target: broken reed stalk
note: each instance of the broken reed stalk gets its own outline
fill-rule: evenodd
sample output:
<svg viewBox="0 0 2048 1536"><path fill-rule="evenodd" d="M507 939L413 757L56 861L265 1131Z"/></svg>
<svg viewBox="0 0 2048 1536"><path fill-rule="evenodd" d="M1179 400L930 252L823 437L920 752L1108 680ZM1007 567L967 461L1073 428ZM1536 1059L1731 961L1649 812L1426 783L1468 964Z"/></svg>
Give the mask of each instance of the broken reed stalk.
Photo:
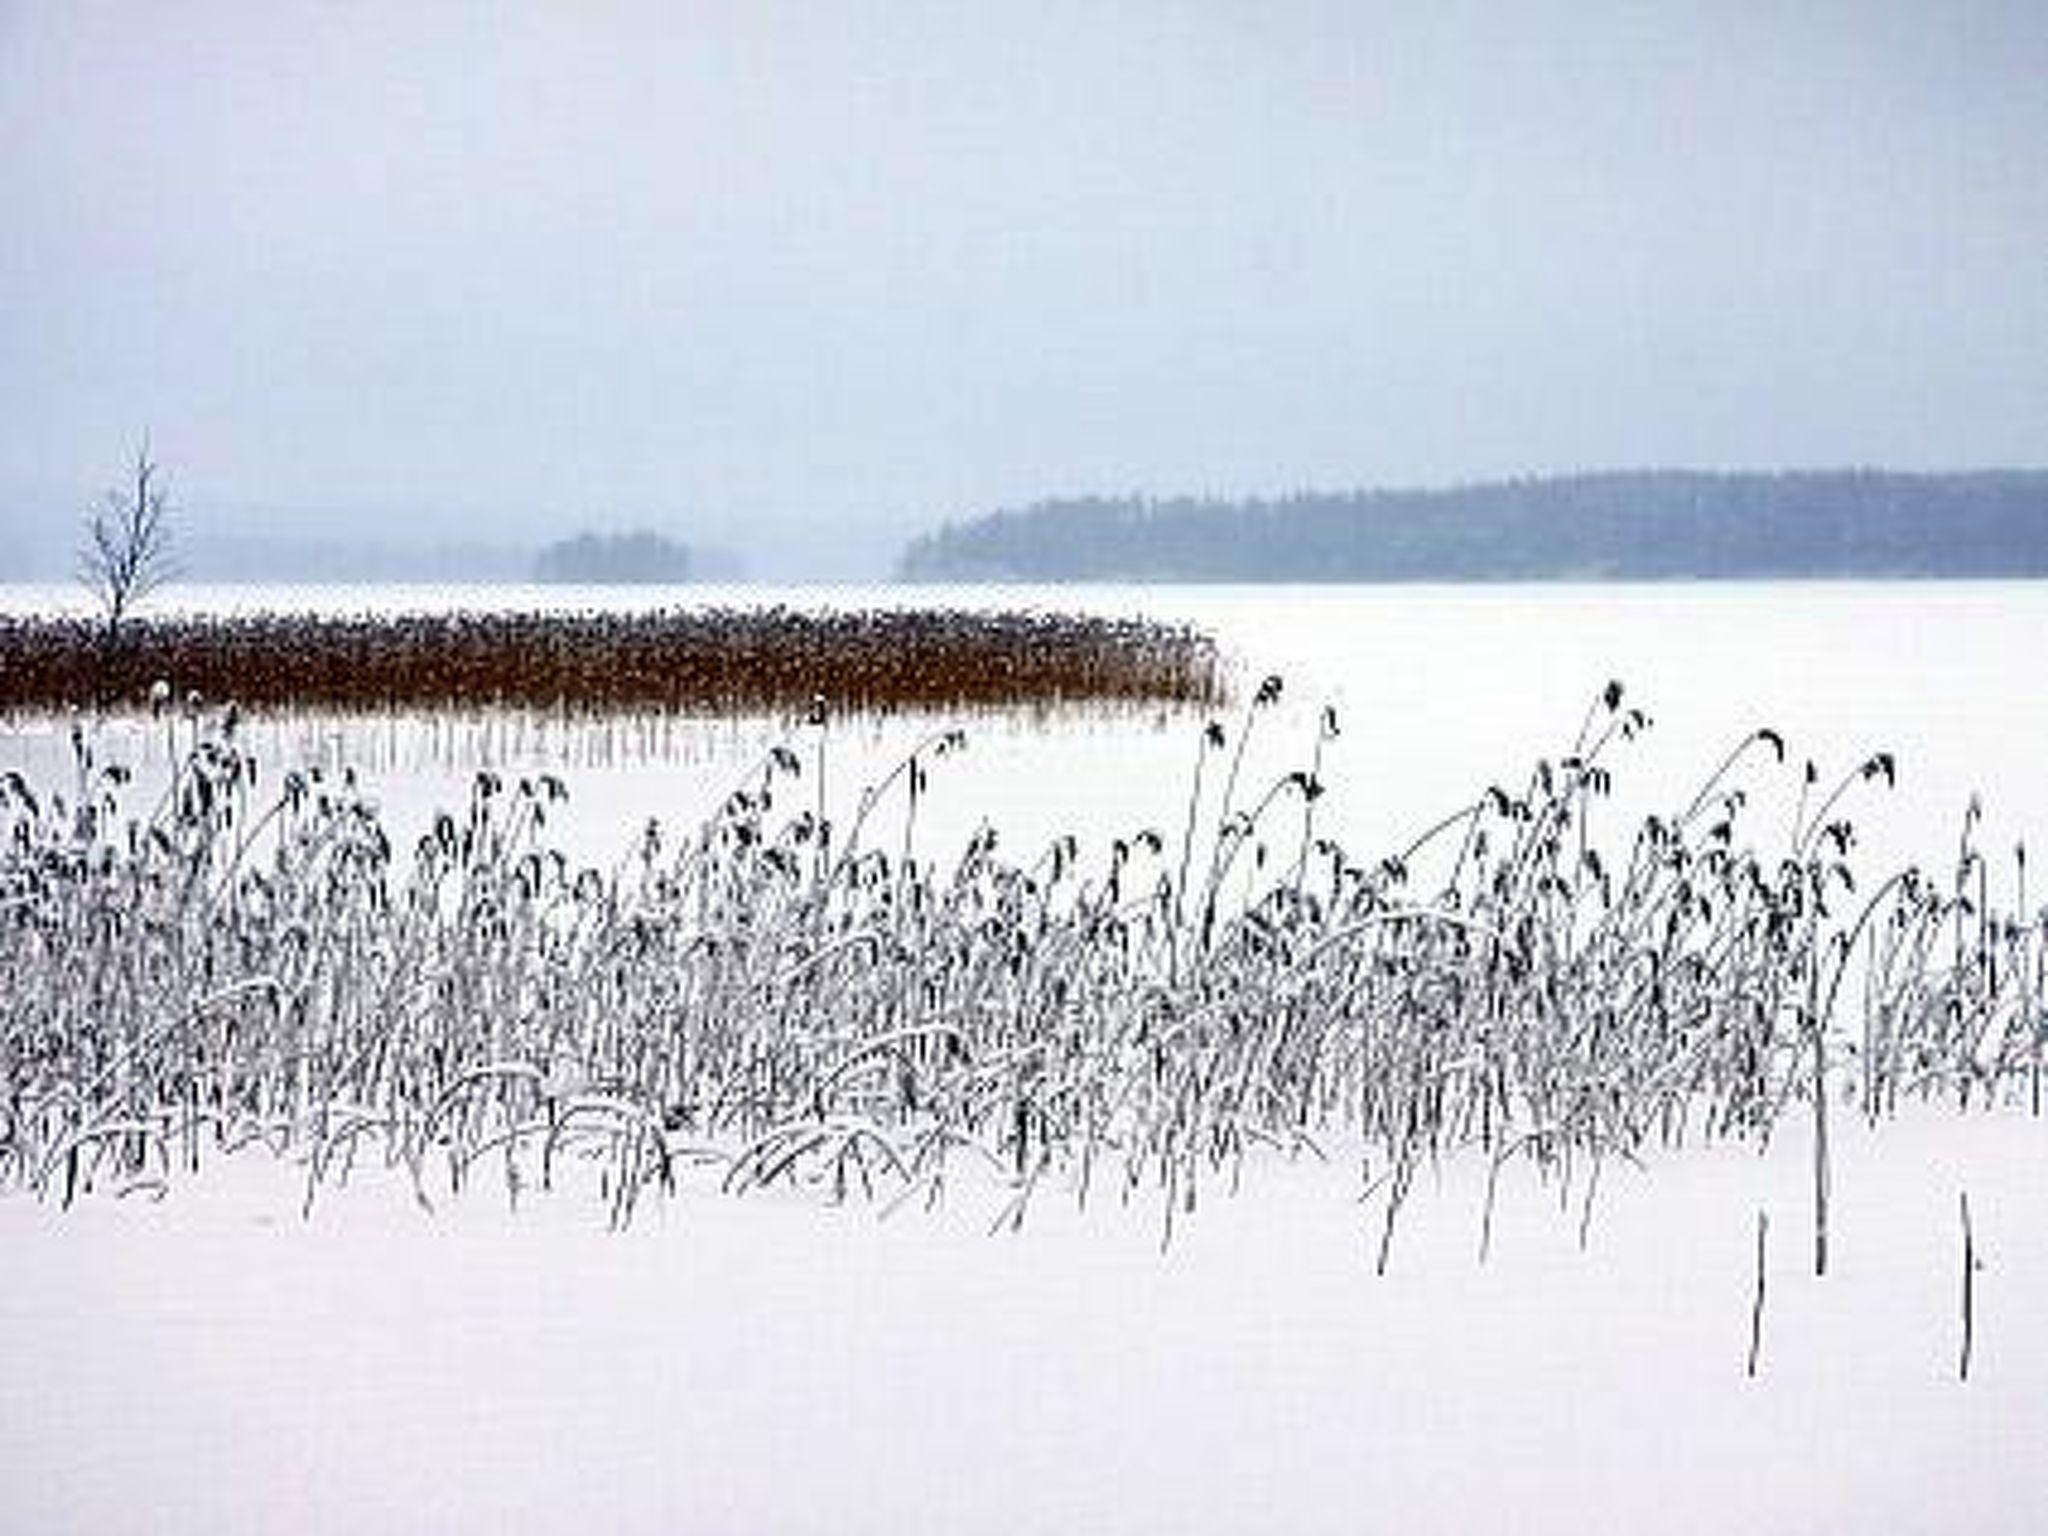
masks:
<svg viewBox="0 0 2048 1536"><path fill-rule="evenodd" d="M1757 1374L1759 1362L1767 1282L1767 1247L1769 1223L1768 1213L1760 1208L1757 1213L1755 1240L1755 1279L1750 1321L1750 1334L1746 1373L1752 1380Z"/></svg>
<svg viewBox="0 0 2048 1536"><path fill-rule="evenodd" d="M1959 1381L1969 1380L1973 1354L1975 1323L1974 1309L1975 1293L1975 1276L1980 1264L1976 1253L1968 1192L1962 1191L1959 1197L1962 1245L1961 1303L1962 1327L1958 1366Z"/></svg>
<svg viewBox="0 0 2048 1536"><path fill-rule="evenodd" d="M1831 1174L1824 1034L1816 1020L1811 1029L1811 1093L1813 1125L1814 1271L1817 1277L1826 1276L1829 1256L1829 1217Z"/></svg>

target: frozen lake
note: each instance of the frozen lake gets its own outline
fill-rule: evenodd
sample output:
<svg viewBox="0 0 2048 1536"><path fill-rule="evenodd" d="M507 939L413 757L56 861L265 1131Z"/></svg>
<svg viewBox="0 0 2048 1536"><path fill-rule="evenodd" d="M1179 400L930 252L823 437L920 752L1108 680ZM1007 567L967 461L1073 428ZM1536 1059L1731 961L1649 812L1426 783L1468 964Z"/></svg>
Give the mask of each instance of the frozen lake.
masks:
<svg viewBox="0 0 2048 1536"><path fill-rule="evenodd" d="M1431 1173L1383 1277L1353 1169L1270 1163L1235 1201L1214 1199L1163 1254L1154 1211L1045 1200L1019 1236L988 1237L1000 1192L961 1189L934 1215L691 1192L613 1235L593 1202L532 1200L514 1216L489 1188L428 1218L392 1186L365 1178L300 1222L296 1173L244 1158L150 1202L0 1200L0 1527L30 1531L374 1530L1079 1531L2032 1531L2048 1498L2038 1445L2048 1394L2048 1127L2027 1117L1930 1114L1842 1138L1836 1272L1815 1281L1805 1258L1806 1146L1795 1129L1762 1158L1726 1146L1617 1170L1588 1244L1533 1179L1508 1203L1487 1264L1475 1256L1484 1172L1454 1159ZM1256 721L1239 799L1308 762L1324 705L1339 713L1316 827L1370 856L1569 746L1591 699L1614 677L1656 722L1617 758L1611 834L1625 841L1639 812L1681 804L1731 745L1762 724L1784 733L1793 761L1755 776L1748 838L1787 837L1804 757L1831 783L1876 748L1898 755L1898 787L1861 786L1851 801L1865 878L1905 859L1944 869L1973 794L2000 882L2014 841L2048 845L2048 692L2039 685L2048 585L1986 583L1671 587L801 589L667 592L183 590L174 601L198 609L749 603L1077 608L1193 622L1218 637L1244 695L1276 673L1286 693ZM572 800L559 832L580 858L610 858L646 817L692 821L774 740L816 744L788 721L690 722L601 733L558 724L333 720L258 724L273 762L356 760L400 828L462 795L478 763L533 769L565 759ZM1183 818L1203 719L1145 713L971 721L968 752L936 766L917 837L939 855L986 820L1015 853L1072 832L1085 847ZM935 721L839 721L826 738L828 792L841 812ZM1958 1383L1958 1197L1969 1190L1985 1256L1976 1371ZM67 747L49 722L0 727L0 771L60 772ZM1772 1218L1761 1374L1745 1377L1757 1212ZM149 762L162 727L114 726L106 749ZM77 605L75 593L10 589L0 609Z"/></svg>
<svg viewBox="0 0 2048 1536"><path fill-rule="evenodd" d="M2048 839L2039 750L2048 739L2048 691L2038 685L2039 656L2048 639L2048 584L1982 582L1453 587L487 588L179 588L166 595L166 610L355 612L769 604L811 609L946 605L1136 614L1193 624L1217 637L1243 696L1269 673L1285 680L1283 702L1259 720L1241 781L1248 792L1309 761L1322 707L1336 708L1342 734L1326 748L1318 831L1338 833L1360 854L1392 847L1493 783L1516 788L1539 757L1563 754L1596 692L1616 678L1656 725L1615 760L1618 817L1684 800L1731 745L1762 724L1786 736L1792 762L1753 787L1795 792L1798 763L1811 758L1829 784L1875 749L1897 754L1899 785L1852 798L1867 866L1945 858L1972 795L1985 805L1987 846ZM573 799L559 832L594 860L610 856L648 816L685 824L702 816L772 741L809 741L789 720L625 724L607 732L523 722L284 721L266 737L279 762L355 762L401 827L432 806L460 802L474 765L568 769ZM1008 717L969 721L970 753L936 773L922 823L937 853L989 820L1018 848L1069 832L1093 842L1182 817L1202 721L1157 712ZM829 739L828 784L845 806L940 721L839 721ZM60 730L0 726L0 766L61 768L66 755ZM0 588L0 611L86 611L75 588ZM137 731L128 755L145 760L161 733Z"/></svg>

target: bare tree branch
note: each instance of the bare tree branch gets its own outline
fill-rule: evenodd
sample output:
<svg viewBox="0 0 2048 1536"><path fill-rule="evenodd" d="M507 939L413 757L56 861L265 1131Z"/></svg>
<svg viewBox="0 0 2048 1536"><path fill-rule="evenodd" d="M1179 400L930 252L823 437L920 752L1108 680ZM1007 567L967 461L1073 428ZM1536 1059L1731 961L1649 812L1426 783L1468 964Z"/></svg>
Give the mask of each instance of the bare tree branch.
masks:
<svg viewBox="0 0 2048 1536"><path fill-rule="evenodd" d="M110 639L114 636L135 606L175 577L167 499L160 466L152 459L146 438L135 455L129 487L107 491L99 507L87 514L79 557L79 579L94 596L105 616Z"/></svg>

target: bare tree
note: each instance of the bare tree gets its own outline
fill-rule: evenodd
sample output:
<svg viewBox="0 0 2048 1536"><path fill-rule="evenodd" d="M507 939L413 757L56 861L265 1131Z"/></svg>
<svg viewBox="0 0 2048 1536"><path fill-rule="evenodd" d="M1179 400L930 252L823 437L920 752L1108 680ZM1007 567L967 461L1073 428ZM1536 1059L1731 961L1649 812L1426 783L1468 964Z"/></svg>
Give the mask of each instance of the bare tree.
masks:
<svg viewBox="0 0 2048 1536"><path fill-rule="evenodd" d="M128 487L107 491L99 507L87 514L79 557L79 579L93 594L105 617L109 643L118 637L121 626L135 606L177 574L171 551L171 528L160 466L152 459L146 438L136 454Z"/></svg>

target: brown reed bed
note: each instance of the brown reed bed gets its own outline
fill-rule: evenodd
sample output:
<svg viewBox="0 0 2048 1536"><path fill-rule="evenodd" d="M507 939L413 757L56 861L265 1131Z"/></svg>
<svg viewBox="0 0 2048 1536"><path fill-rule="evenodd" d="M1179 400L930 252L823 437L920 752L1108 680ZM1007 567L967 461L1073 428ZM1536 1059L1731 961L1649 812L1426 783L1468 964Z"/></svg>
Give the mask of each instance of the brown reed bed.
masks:
<svg viewBox="0 0 2048 1536"><path fill-rule="evenodd" d="M334 617L280 614L133 620L111 635L104 624L77 618L0 617L0 712L143 704L159 683L258 711L513 708L577 712L734 712L806 709L821 697L835 709L974 709L1071 703L1214 704L1225 692L1214 642L1194 629L1142 620L1010 611L919 610L809 613L778 607L753 610L715 609L634 614L474 613Z"/></svg>

